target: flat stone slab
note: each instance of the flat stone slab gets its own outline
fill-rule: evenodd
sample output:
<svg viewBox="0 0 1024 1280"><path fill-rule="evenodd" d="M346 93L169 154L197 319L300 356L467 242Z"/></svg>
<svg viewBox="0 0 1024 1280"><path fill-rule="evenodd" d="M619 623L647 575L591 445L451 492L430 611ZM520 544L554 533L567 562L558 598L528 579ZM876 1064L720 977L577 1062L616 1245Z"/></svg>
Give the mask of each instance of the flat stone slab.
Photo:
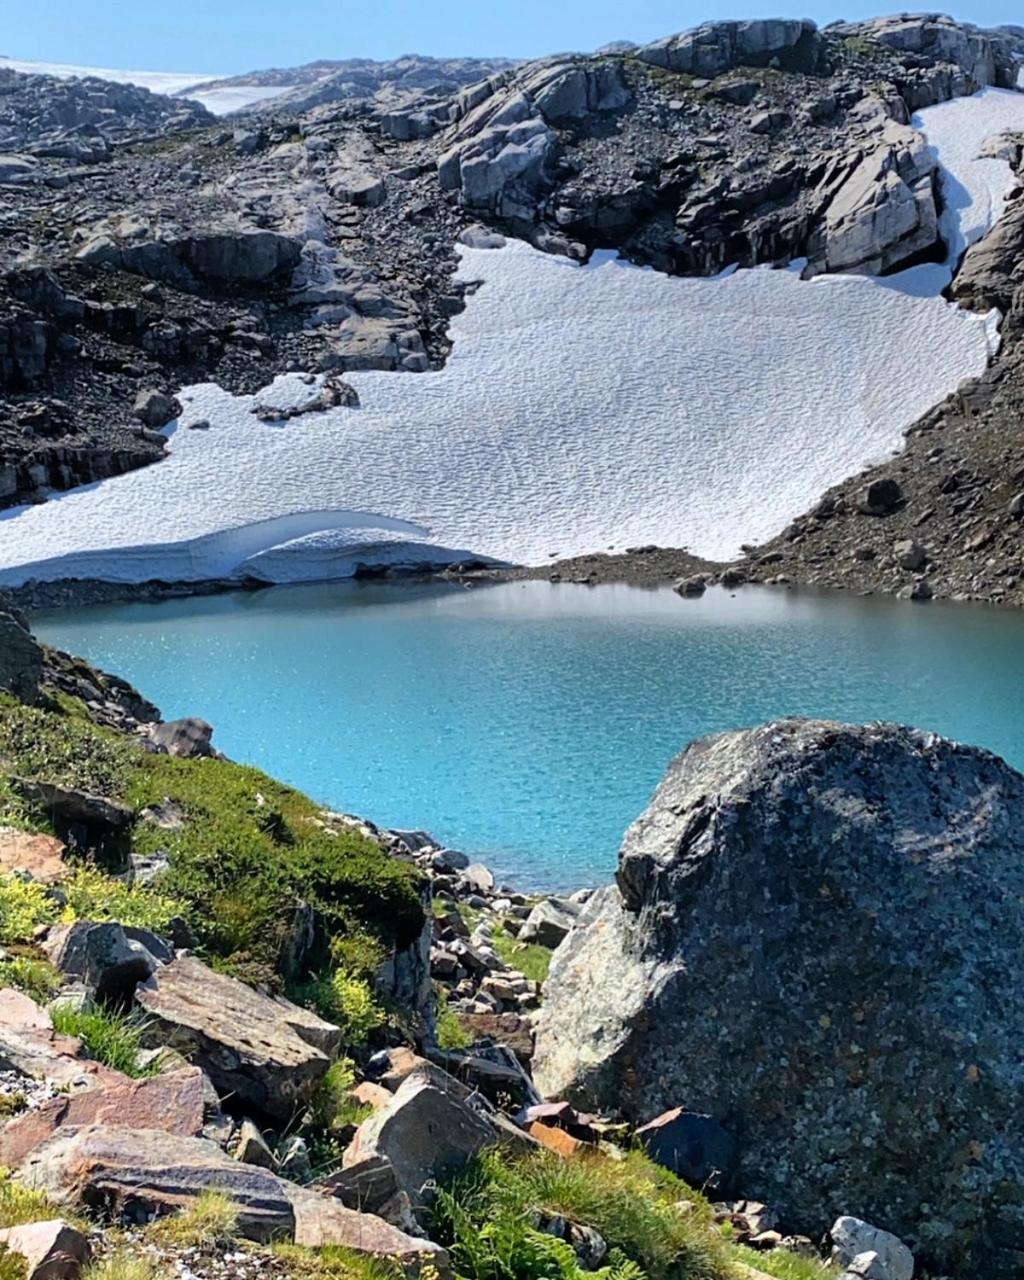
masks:
<svg viewBox="0 0 1024 1280"><path fill-rule="evenodd" d="M9 1121L0 1132L0 1166L15 1168L20 1166L34 1150L50 1139L63 1127L83 1127L109 1123L127 1129L156 1129L182 1136L199 1136L204 1124L205 1107L203 1071L196 1067L189 1068L145 1079L105 1083L103 1088L52 1098L41 1106Z"/></svg>
<svg viewBox="0 0 1024 1280"><path fill-rule="evenodd" d="M309 1096L329 1066L330 1058L323 1048L336 1049L341 1033L333 1025L286 1001L265 996L234 979L214 972L191 955L180 955L136 989L135 999L150 1021L147 1037L155 1046L168 1046L204 1069L221 1095L233 1095L256 1110L286 1121Z"/></svg>
<svg viewBox="0 0 1024 1280"><path fill-rule="evenodd" d="M0 874L15 872L27 872L33 880L45 884L56 884L68 877L69 869L63 858L64 844L53 836L30 833L3 826L0 830Z"/></svg>

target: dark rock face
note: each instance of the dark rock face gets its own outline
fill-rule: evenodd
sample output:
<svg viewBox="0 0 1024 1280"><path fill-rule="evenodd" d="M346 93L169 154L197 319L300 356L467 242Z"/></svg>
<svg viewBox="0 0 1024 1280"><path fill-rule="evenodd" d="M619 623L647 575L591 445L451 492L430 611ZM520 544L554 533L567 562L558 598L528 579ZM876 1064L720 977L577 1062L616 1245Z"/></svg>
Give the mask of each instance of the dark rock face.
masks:
<svg viewBox="0 0 1024 1280"><path fill-rule="evenodd" d="M1024 1030L1024 778L991 754L904 727L790 720L697 741L674 761L648 809L625 835L616 885L595 896L553 961L538 1033L534 1075L543 1091L586 1107L613 1107L643 1121L679 1103L717 1118L739 1141L737 1177L747 1192L778 1203L791 1226L813 1230L842 1210L896 1231L935 1268L1008 1280L1024 1267L1024 1074L1019 1049Z"/></svg>
<svg viewBox="0 0 1024 1280"><path fill-rule="evenodd" d="M0 611L0 690L12 693L19 701L30 702L36 700L43 669L43 651L19 616L5 611Z"/></svg>

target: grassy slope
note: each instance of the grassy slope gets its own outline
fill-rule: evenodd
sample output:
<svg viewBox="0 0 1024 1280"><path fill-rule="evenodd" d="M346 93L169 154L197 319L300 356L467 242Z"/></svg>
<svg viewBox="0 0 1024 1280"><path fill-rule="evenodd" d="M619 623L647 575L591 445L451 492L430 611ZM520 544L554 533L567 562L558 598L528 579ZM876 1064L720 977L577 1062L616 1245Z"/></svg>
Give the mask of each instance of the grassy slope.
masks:
<svg viewBox="0 0 1024 1280"><path fill-rule="evenodd" d="M175 911L187 917L210 957L252 976L271 976L296 902L306 900L319 910L332 940L334 957L350 967L372 960L384 949L411 941L423 922L418 873L384 854L373 841L353 830L328 831L313 801L250 767L219 760L186 760L146 753L131 740L91 724L75 700L64 698L34 710L0 695L0 823L45 832L48 818L24 803L9 782L11 774L50 781L128 803L137 811L170 801L185 812L180 830L166 830L140 819L131 838L135 853L169 855L170 867L156 889L131 892L95 870L74 882L80 916L116 918L160 928Z"/></svg>

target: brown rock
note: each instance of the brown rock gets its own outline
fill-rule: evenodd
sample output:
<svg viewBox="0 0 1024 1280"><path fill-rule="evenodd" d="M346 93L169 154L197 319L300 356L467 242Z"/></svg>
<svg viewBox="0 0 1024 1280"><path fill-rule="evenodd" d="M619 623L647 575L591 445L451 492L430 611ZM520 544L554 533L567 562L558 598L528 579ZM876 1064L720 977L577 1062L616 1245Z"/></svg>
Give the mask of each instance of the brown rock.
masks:
<svg viewBox="0 0 1024 1280"><path fill-rule="evenodd" d="M460 1023L475 1040L489 1038L506 1046L513 1051L519 1059L527 1063L533 1054L534 1038L532 1024L526 1019L515 1013L508 1012L499 1014L461 1013L457 1015Z"/></svg>
<svg viewBox="0 0 1024 1280"><path fill-rule="evenodd" d="M383 1086L368 1081L364 1081L356 1085L351 1091L352 1097L362 1105L371 1107L375 1110L388 1104L391 1100L393 1095Z"/></svg>
<svg viewBox="0 0 1024 1280"><path fill-rule="evenodd" d="M190 1067L183 1070L142 1080L123 1079L105 1083L103 1088L56 1097L8 1122L0 1134L0 1166L19 1168L32 1151L51 1138L62 1126L79 1127L108 1124L127 1129L159 1130L183 1136L199 1136L204 1124L204 1075L198 1068Z"/></svg>
<svg viewBox="0 0 1024 1280"><path fill-rule="evenodd" d="M0 828L0 874L18 871L27 872L33 880L46 884L58 883L67 877L70 868L63 862L64 844L54 837L43 834L32 834L9 828Z"/></svg>
<svg viewBox="0 0 1024 1280"><path fill-rule="evenodd" d="M378 1076L378 1083L394 1094L410 1078L414 1076L461 1100L468 1098L472 1091L443 1068L419 1056L408 1048L400 1047L389 1051L389 1066L385 1072Z"/></svg>
<svg viewBox="0 0 1024 1280"><path fill-rule="evenodd" d="M27 1280L78 1280L83 1266L90 1258L90 1247L86 1236L61 1218L19 1225L0 1230L0 1245L6 1246L10 1253L19 1255L26 1260Z"/></svg>
<svg viewBox="0 0 1024 1280"><path fill-rule="evenodd" d="M412 1237L379 1217L347 1208L336 1199L307 1188L292 1187L290 1193L295 1216L294 1239L296 1244L317 1248L329 1245L343 1246L362 1253L396 1259L404 1268L429 1262L444 1275L449 1271L447 1255L441 1247L428 1240Z"/></svg>
<svg viewBox="0 0 1024 1280"><path fill-rule="evenodd" d="M527 1133L547 1149L563 1157L569 1157L577 1154L587 1149L587 1144L573 1137L562 1129L547 1125L537 1121L528 1124Z"/></svg>
<svg viewBox="0 0 1024 1280"><path fill-rule="evenodd" d="M179 955L136 990L135 998L150 1020L148 1036L156 1044L169 1046L205 1070L220 1093L235 1095L241 1102L278 1119L288 1119L309 1096L329 1066L329 1056L309 1040L339 1042L338 1029L286 1001L272 999L227 976L213 972L193 956Z"/></svg>
<svg viewBox="0 0 1024 1280"><path fill-rule="evenodd" d="M14 1070L35 1080L46 1080L61 1086L79 1088L126 1081L127 1077L99 1063L83 1058L81 1043L76 1038L60 1035L55 1031L49 1014L23 993L9 989L0 990L0 1069Z"/></svg>
<svg viewBox="0 0 1024 1280"><path fill-rule="evenodd" d="M439 1270L447 1270L447 1256L436 1244L410 1237L374 1217L349 1210L335 1200L291 1183L262 1168L235 1160L211 1141L153 1130L132 1130L111 1126L65 1129L33 1152L20 1171L20 1180L55 1197L65 1197L129 1223L180 1211L204 1191L217 1190L229 1198L237 1208L239 1234L255 1241L282 1239L313 1247L337 1243L362 1253L422 1261L429 1258Z"/></svg>

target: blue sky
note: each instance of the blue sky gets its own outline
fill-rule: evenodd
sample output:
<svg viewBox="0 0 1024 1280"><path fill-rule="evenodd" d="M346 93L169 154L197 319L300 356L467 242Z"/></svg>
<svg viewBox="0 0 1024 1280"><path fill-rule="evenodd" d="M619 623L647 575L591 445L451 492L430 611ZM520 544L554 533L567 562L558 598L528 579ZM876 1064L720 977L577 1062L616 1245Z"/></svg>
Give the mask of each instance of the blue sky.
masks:
<svg viewBox="0 0 1024 1280"><path fill-rule="evenodd" d="M232 74L260 67L293 65L319 58L367 57L389 58L413 51L429 54L502 54L521 58L570 49L591 49L614 39L649 40L714 17L809 16L822 23L839 18L854 19L886 11L881 5L860 1L794 5L783 0L703 0L493 0L299 0L275 0L160 0L43 0L32 5L5 0L0 32L0 54L12 57L141 70L192 71ZM1022 20L1020 0L963 0L954 11L959 18L989 25Z"/></svg>

